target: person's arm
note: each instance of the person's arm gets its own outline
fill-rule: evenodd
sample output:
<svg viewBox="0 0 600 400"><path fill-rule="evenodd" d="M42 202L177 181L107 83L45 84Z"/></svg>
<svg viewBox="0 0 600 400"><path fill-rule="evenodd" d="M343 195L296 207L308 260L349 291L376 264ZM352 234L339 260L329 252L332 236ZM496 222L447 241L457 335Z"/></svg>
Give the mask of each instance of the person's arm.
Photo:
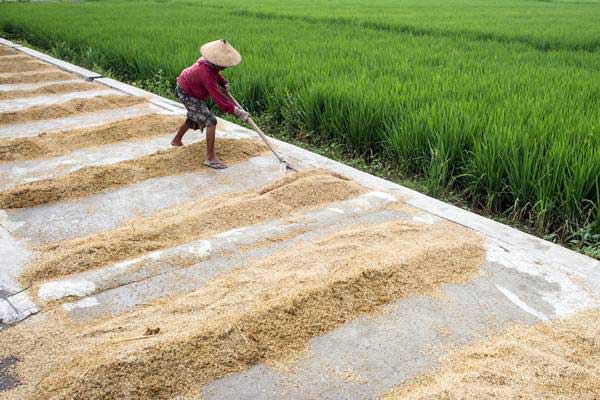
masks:
<svg viewBox="0 0 600 400"><path fill-rule="evenodd" d="M218 78L214 79L211 77L206 77L203 82L210 96L219 109L223 112L235 115L244 121L247 121L250 117L248 113L241 109L235 106L233 102L225 92L225 87L221 87L218 82L219 80Z"/></svg>
<svg viewBox="0 0 600 400"><path fill-rule="evenodd" d="M221 111L225 113L234 114L235 106L233 102L227 97L225 97L219 84L217 79L209 75L204 75L202 78L202 82L204 85L213 101Z"/></svg>
<svg viewBox="0 0 600 400"><path fill-rule="evenodd" d="M222 75L220 73L218 74L217 75L217 83L227 91L229 91L228 82L228 81L224 79Z"/></svg>

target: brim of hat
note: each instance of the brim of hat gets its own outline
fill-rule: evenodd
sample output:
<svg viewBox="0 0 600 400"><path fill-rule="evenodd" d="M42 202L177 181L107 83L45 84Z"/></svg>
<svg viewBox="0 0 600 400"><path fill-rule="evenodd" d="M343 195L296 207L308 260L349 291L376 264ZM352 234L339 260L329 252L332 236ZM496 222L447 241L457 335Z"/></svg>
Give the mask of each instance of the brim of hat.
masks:
<svg viewBox="0 0 600 400"><path fill-rule="evenodd" d="M216 66L225 67L231 67L241 64L242 58L238 51L229 44L225 45L217 41L204 44L200 49L201 55L208 61Z"/></svg>

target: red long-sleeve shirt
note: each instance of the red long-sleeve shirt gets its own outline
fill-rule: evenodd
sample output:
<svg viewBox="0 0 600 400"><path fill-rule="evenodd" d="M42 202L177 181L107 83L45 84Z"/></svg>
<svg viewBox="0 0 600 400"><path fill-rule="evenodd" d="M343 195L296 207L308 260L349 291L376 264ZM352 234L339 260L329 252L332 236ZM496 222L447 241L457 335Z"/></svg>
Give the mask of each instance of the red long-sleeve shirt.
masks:
<svg viewBox="0 0 600 400"><path fill-rule="evenodd" d="M177 83L183 90L187 94L204 101L210 97L220 110L225 113L233 114L235 106L230 99L224 96L221 91L221 87L226 85L227 81L222 77L218 70L210 65L201 57L195 64L183 70L177 79Z"/></svg>

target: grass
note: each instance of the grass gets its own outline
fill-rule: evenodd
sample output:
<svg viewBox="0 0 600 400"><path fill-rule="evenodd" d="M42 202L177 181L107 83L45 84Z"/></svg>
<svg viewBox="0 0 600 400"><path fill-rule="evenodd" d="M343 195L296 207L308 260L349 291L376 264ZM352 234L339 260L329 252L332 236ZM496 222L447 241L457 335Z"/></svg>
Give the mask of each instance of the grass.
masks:
<svg viewBox="0 0 600 400"><path fill-rule="evenodd" d="M82 3L0 4L0 29L83 65L95 66L163 94L170 93L178 72L197 58L197 44L223 36L232 41L245 57L242 66L225 72L236 94L250 110L290 137L321 149L333 149L347 160L358 160L395 176L414 177L428 194L459 199L472 209L517 223L535 233L597 256L600 228L600 57L598 49L600 6L599 2L422 0L328 1L244 2L240 0L206 1L104 1Z"/></svg>

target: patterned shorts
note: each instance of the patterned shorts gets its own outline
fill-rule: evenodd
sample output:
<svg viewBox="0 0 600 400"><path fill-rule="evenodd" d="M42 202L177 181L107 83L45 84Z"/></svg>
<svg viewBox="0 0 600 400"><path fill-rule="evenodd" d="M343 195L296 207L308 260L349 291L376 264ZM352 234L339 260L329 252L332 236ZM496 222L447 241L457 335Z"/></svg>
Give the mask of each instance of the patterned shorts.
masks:
<svg viewBox="0 0 600 400"><path fill-rule="evenodd" d="M194 97L187 94L177 84L175 92L177 96L185 107L187 111L187 121L189 129L202 129L206 126L217 125L217 119L204 102Z"/></svg>

